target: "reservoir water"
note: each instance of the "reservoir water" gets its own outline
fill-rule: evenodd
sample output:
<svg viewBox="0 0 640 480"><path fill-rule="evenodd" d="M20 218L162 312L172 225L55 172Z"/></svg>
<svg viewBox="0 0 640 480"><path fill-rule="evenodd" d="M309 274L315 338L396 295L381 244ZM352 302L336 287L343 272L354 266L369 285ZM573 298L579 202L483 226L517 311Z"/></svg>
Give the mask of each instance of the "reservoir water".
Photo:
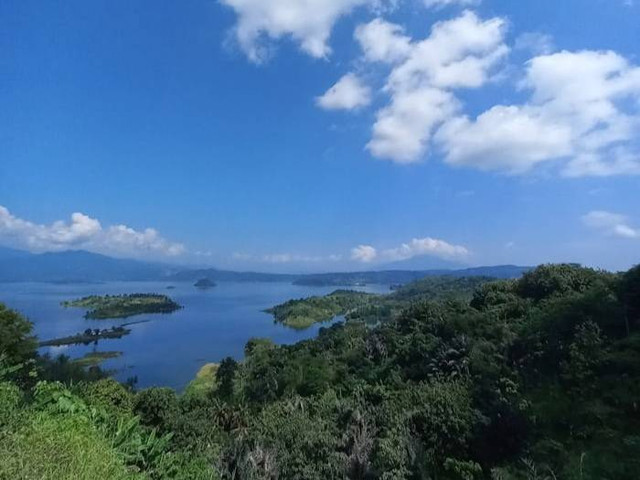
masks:
<svg viewBox="0 0 640 480"><path fill-rule="evenodd" d="M204 363L219 361L228 355L241 360L246 342L253 337L268 338L279 344L289 344L314 337L326 323L299 331L274 323L272 316L262 310L291 299L331 293L336 287L315 287L299 286L288 283L243 283L221 282L214 288L201 290L188 283L144 282L109 282L96 284L0 283L0 301L28 318L34 325L35 333L41 341L77 334L88 328L108 328L132 322L141 322L130 325L131 334L120 339L100 340L97 345L88 345L42 348L41 353L64 354L76 359L92 351L122 351L122 356L104 362L101 367L114 371L115 378L124 381L131 377L138 377L137 387L166 386L182 390ZM126 293L159 293L168 295L184 307L174 313L137 315L126 319L88 320L82 318L86 310L61 307L60 302L89 295L120 294ZM390 287L383 285L370 285L353 289L375 293L388 293ZM175 289L167 289L167 285L173 285Z"/></svg>

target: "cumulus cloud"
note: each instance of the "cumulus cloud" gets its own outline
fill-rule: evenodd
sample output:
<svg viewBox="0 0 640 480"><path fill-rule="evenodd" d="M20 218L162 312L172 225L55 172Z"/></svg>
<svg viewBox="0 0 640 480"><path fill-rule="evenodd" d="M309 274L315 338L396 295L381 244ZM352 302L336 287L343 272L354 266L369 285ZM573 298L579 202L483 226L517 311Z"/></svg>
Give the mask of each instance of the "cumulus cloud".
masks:
<svg viewBox="0 0 640 480"><path fill-rule="evenodd" d="M162 256L176 256L184 253L185 249L182 244L170 242L162 237L156 230L149 228L142 231L138 231L124 225L116 225L104 228L98 220L81 213L73 213L69 222L57 221L49 225L38 224L15 216L4 206L0 206L0 242L19 248L24 248L33 252L54 251L59 251L71 249L84 249L100 253L141 257Z"/></svg>
<svg viewBox="0 0 640 480"><path fill-rule="evenodd" d="M368 105L371 101L371 91L353 72L345 75L324 94L316 99L317 104L322 108L328 110L351 110Z"/></svg>
<svg viewBox="0 0 640 480"><path fill-rule="evenodd" d="M636 239L640 239L640 228L635 228L629 225L628 217L622 214L605 211L592 211L582 217L583 223L589 227L600 231L608 235L625 238Z"/></svg>
<svg viewBox="0 0 640 480"><path fill-rule="evenodd" d="M443 240L428 237L424 238L415 238L410 241L397 247L380 251L372 246L368 245L361 245L353 249L351 256L352 260L368 263L376 261L399 261L421 256L431 256L451 260L460 260L466 258L470 253L466 247L458 245L451 244Z"/></svg>
<svg viewBox="0 0 640 480"><path fill-rule="evenodd" d="M376 157L404 163L417 162L425 156L434 131L445 121L454 116L461 106L453 91L465 88L478 88L486 83L493 68L510 50L504 43L505 21L499 17L483 21L474 12L466 11L456 19L435 23L428 38L420 41L409 41L399 26L380 21L375 21L358 29L356 37L361 45L365 58L371 61L383 61L393 65L383 91L390 95L390 103L377 112L372 137L366 148ZM369 30L383 32L378 43L373 34L368 34Z"/></svg>
<svg viewBox="0 0 640 480"><path fill-rule="evenodd" d="M234 34L240 46L250 60L259 63L267 59L269 50L268 41L290 36L298 44L303 51L316 58L326 58L331 52L328 42L333 27L338 19L350 13L357 7L368 6L372 8L380 6L386 0L221 0L221 3L233 9L237 15L237 23L234 29Z"/></svg>
<svg viewBox="0 0 640 480"><path fill-rule="evenodd" d="M482 114L473 123L466 117L455 118L445 124L436 135L436 141L443 145L446 151L446 160L449 164L470 166L485 170L499 170L514 173L523 173L536 164L553 156L568 155L571 151L571 131L564 125L552 122L546 123L528 115L527 111L517 107L497 106Z"/></svg>
<svg viewBox="0 0 640 480"><path fill-rule="evenodd" d="M526 74L521 86L530 92L530 97L526 104L494 107L472 120L465 116L453 119L438 133L437 140L445 152L447 162L457 165L465 165L487 170L495 170L519 173L526 172L538 163L554 160L565 160L562 173L567 176L640 174L640 150L637 139L640 128L640 68L630 65L626 59L612 51L600 52L592 51L572 52L565 51L553 54L537 56L528 63Z"/></svg>
<svg viewBox="0 0 640 480"><path fill-rule="evenodd" d="M378 254L376 249L369 245L360 245L352 249L351 254L352 260L368 263L373 261L377 258Z"/></svg>
<svg viewBox="0 0 640 480"><path fill-rule="evenodd" d="M392 63L406 58L411 53L411 38L405 35L402 27L377 18L367 24L360 25L356 28L354 36L362 49L365 59L371 62L379 62Z"/></svg>
<svg viewBox="0 0 640 480"><path fill-rule="evenodd" d="M411 38L402 27L379 18L357 27L354 36L362 51L362 65L387 69L387 76L380 93L388 96L388 103L377 110L367 150L375 157L405 164L423 160L433 152L441 153L445 162L451 165L510 174L524 174L545 163L551 164L561 175L569 177L626 175L640 175L640 67L614 51L562 51L554 53L552 37L538 33L524 33L514 42L517 50L530 52L533 56L517 74L522 79L512 84L523 102L492 105L475 116L466 115L460 93L463 89L478 90L494 79L501 78L499 69L510 50L505 41L507 22L501 17L482 19L472 11L465 11L456 18L435 23L427 37L421 40ZM428 6L436 7L465 1L426 0ZM336 105L362 105L366 103L336 101Z"/></svg>
<svg viewBox="0 0 640 480"><path fill-rule="evenodd" d="M395 93L391 104L377 112L372 138L367 145L368 150L376 157L391 160L398 163L412 163L420 159L426 152L431 135L436 126L453 115L458 110L458 103L454 96L449 92L434 88L419 88L400 91Z"/></svg>

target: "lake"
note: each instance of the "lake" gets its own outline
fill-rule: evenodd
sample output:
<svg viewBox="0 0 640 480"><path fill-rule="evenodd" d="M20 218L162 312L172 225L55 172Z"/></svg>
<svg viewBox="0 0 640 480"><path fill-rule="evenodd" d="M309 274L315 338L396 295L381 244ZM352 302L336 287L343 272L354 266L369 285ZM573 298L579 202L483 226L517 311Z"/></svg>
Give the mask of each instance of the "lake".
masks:
<svg viewBox="0 0 640 480"><path fill-rule="evenodd" d="M274 323L273 317L262 310L290 299L329 294L337 287L314 287L293 285L289 283L245 283L219 282L216 287L206 290L197 289L190 283L171 283L176 289L167 289L168 282L108 282L97 284L64 284L26 283L0 284L0 301L28 318L34 325L35 333L41 341L77 334L88 328L107 328L131 322L145 321L130 326L131 334L120 339L100 340L98 345L54 347L41 348L41 353L62 354L77 358L93 351L118 351L124 353L121 357L105 361L101 367L115 371L114 377L122 382L135 375L138 379L137 387L166 386L182 390L206 362L217 362L228 356L242 360L245 343L252 337L268 338L279 344L289 344L315 337L320 328L329 324L316 325L306 330L298 331ZM85 310L61 307L60 302L89 295L120 294L126 293L159 293L168 295L185 308L170 314L143 314L125 319L87 320L83 318ZM353 289L374 293L389 293L389 287L385 285L370 285Z"/></svg>

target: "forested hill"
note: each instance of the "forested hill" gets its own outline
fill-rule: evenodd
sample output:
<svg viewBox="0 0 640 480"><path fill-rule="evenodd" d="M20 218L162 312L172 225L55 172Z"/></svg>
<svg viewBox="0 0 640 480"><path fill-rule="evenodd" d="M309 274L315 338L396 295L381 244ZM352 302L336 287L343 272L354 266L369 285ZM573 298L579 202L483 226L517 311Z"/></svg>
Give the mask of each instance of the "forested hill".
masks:
<svg viewBox="0 0 640 480"><path fill-rule="evenodd" d="M533 267L504 265L500 266L491 266L462 269L412 270L391 270L329 273L315 274L279 274L248 272L236 272L213 269L184 270L173 275L169 279L176 281L191 281L205 277L217 281L281 282L286 281L299 285L316 286L352 286L370 284L390 285L395 284L406 284L426 277L435 276L471 277L481 276L499 279L517 278Z"/></svg>
<svg viewBox="0 0 640 480"><path fill-rule="evenodd" d="M110 380L68 382L66 386L50 380L70 378L67 370L35 358L28 324L16 314L0 308L0 350L2 354L0 393L0 478L77 478L288 479L320 480L333 479L523 480L546 479L593 480L638 480L640 469L640 266L620 275L567 265L546 265L525 274L521 279L490 282L479 286L470 299L447 298L437 301L408 301L398 316L371 329L356 320L321 330L318 338L283 347L259 338L248 342L242 363L229 358L206 370L211 376L180 396L168 389L154 388L136 393Z"/></svg>

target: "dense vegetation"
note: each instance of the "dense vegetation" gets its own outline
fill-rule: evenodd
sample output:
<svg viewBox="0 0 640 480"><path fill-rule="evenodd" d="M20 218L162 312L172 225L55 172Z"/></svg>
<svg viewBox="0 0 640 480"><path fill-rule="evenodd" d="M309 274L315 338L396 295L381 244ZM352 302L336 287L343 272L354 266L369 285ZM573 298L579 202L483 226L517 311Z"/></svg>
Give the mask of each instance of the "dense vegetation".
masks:
<svg viewBox="0 0 640 480"><path fill-rule="evenodd" d="M153 313L171 313L182 307L166 295L154 294L125 294L123 295L107 295L101 296L93 295L70 301L61 302L64 307L75 307L89 309L84 316L88 319L97 319L126 318L135 315Z"/></svg>
<svg viewBox="0 0 640 480"><path fill-rule="evenodd" d="M476 277L480 276L504 279L517 278L532 268L509 265L489 267L478 267L456 270L441 269L433 270L393 270L313 274L301 275L292 282L297 285L318 286L359 286L369 284L404 284L412 282L428 277Z"/></svg>
<svg viewBox="0 0 640 480"><path fill-rule="evenodd" d="M7 309L0 309L0 347L4 382L0 384L0 478L92 478L339 479L529 480L538 479L598 480L603 479L637 480L640 473L640 266L618 276L570 265L542 266L517 280L483 283L469 300L410 301L399 315L371 329L356 320L323 329L317 339L281 347L263 339L248 342L243 363L228 358L204 371L195 386L179 396L167 388L154 388L135 393L111 380L54 383L32 362L34 345L28 323Z"/></svg>

